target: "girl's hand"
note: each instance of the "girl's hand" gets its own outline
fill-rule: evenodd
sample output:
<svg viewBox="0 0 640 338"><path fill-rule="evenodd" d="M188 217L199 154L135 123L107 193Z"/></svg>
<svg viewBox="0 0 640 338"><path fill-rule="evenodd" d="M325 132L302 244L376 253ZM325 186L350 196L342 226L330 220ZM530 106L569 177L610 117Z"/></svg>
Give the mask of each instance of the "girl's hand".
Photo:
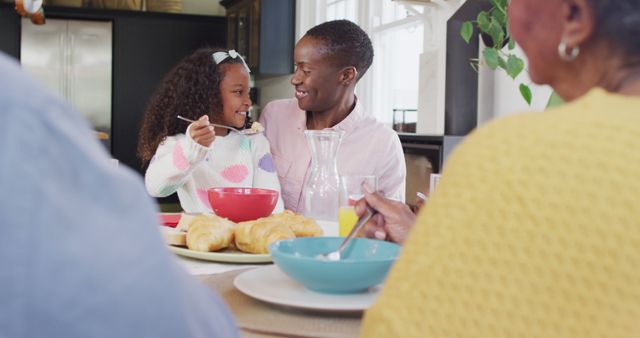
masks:
<svg viewBox="0 0 640 338"><path fill-rule="evenodd" d="M207 115L202 115L196 122L192 123L189 129L190 131L190 137L197 143L205 147L209 147L213 143L215 136L214 127L209 125L209 119Z"/></svg>

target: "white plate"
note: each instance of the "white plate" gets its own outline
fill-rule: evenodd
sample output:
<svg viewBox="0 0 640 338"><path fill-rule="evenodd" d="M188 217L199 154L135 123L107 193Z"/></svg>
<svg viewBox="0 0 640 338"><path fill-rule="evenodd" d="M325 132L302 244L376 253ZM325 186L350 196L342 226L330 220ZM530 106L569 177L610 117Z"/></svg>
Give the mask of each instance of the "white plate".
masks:
<svg viewBox="0 0 640 338"><path fill-rule="evenodd" d="M169 245L169 249L176 254L187 257L216 262L239 263L265 263L272 262L271 254L252 254L228 249L220 252L203 252L191 250L183 247L178 247Z"/></svg>
<svg viewBox="0 0 640 338"><path fill-rule="evenodd" d="M286 275L275 265L257 268L244 272L237 276L234 281L234 286L243 293L255 299L275 304L311 310L316 310L336 312L353 312L366 310L373 304L379 292L380 287L375 287L364 293L350 294L330 294L318 293L307 289Z"/></svg>

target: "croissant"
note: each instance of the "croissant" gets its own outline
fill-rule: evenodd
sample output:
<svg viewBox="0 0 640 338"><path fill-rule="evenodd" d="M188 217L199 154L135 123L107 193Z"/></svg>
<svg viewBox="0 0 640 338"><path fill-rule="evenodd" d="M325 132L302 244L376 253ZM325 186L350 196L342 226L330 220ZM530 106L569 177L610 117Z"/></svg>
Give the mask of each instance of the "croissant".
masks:
<svg viewBox="0 0 640 338"><path fill-rule="evenodd" d="M254 253L268 253L268 246L272 243L282 239L295 238L295 234L288 226L272 222L267 218L261 218L257 220L238 223L236 228L235 243L238 249L245 252Z"/></svg>
<svg viewBox="0 0 640 338"><path fill-rule="evenodd" d="M315 220L306 217L301 215L296 214L290 210L286 210L281 213L270 216L271 220L275 223L279 223L284 225L289 226L294 233L296 237L312 237L321 236L323 232L322 228L317 224Z"/></svg>
<svg viewBox="0 0 640 338"><path fill-rule="evenodd" d="M190 225L193 221L194 218L203 214L197 213L185 213L183 212L175 229L180 231L187 232Z"/></svg>
<svg viewBox="0 0 640 338"><path fill-rule="evenodd" d="M179 246L186 246L186 232L180 231L170 227L162 226L161 229L161 233L165 241L168 245Z"/></svg>
<svg viewBox="0 0 640 338"><path fill-rule="evenodd" d="M197 251L202 251L207 252L220 250L226 248L230 245L234 238L235 223L223 218L213 215L202 214L194 217L189 224L188 227L186 242L189 249Z"/></svg>

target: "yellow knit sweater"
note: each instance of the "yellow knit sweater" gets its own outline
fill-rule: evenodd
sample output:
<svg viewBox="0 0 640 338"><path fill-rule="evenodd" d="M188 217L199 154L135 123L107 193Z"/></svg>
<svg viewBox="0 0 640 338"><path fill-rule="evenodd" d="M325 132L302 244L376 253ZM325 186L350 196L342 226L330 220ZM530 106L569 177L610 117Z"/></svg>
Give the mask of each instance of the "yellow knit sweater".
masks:
<svg viewBox="0 0 640 338"><path fill-rule="evenodd" d="M547 112L518 115L496 121L474 132L452 155L433 197L420 215L398 261L392 270L377 303L365 315L361 337L456 337L465 338L640 337L640 99L613 95L597 88L578 101Z"/></svg>

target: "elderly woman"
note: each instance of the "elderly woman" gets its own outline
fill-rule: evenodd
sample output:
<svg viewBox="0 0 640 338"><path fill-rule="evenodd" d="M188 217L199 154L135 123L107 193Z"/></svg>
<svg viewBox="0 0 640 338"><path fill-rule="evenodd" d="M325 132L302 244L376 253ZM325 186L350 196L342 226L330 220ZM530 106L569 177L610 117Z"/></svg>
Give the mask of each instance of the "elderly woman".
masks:
<svg viewBox="0 0 640 338"><path fill-rule="evenodd" d="M287 99L270 102L263 110L260 121L266 128L265 134L271 145L271 149L280 181L285 208L300 212L304 209L302 191L305 177L309 168L311 158L303 130L331 129L344 132L337 158L338 172L343 175L375 175L378 180L378 188L388 198L404 201L406 172L403 151L397 134L390 128L386 127L367 114L364 106L355 95L355 85L367 71L373 60L373 49L370 39L360 27L347 20L337 20L323 23L310 29L297 43L294 51L295 71L290 82L295 88L295 99Z"/></svg>
<svg viewBox="0 0 640 338"><path fill-rule="evenodd" d="M404 245L402 255L390 274L377 303L365 314L362 337L631 337L640 334L640 209L637 196L640 186L640 0L511 0L509 8L510 31L529 58L529 71L534 82L549 84L569 103L561 108L541 113L515 115L492 123L474 132L455 152L449 161L433 198L428 202ZM367 200L384 214L377 231L398 237L402 232L401 207L370 194ZM394 219L393 224L385 224L384 219Z"/></svg>

